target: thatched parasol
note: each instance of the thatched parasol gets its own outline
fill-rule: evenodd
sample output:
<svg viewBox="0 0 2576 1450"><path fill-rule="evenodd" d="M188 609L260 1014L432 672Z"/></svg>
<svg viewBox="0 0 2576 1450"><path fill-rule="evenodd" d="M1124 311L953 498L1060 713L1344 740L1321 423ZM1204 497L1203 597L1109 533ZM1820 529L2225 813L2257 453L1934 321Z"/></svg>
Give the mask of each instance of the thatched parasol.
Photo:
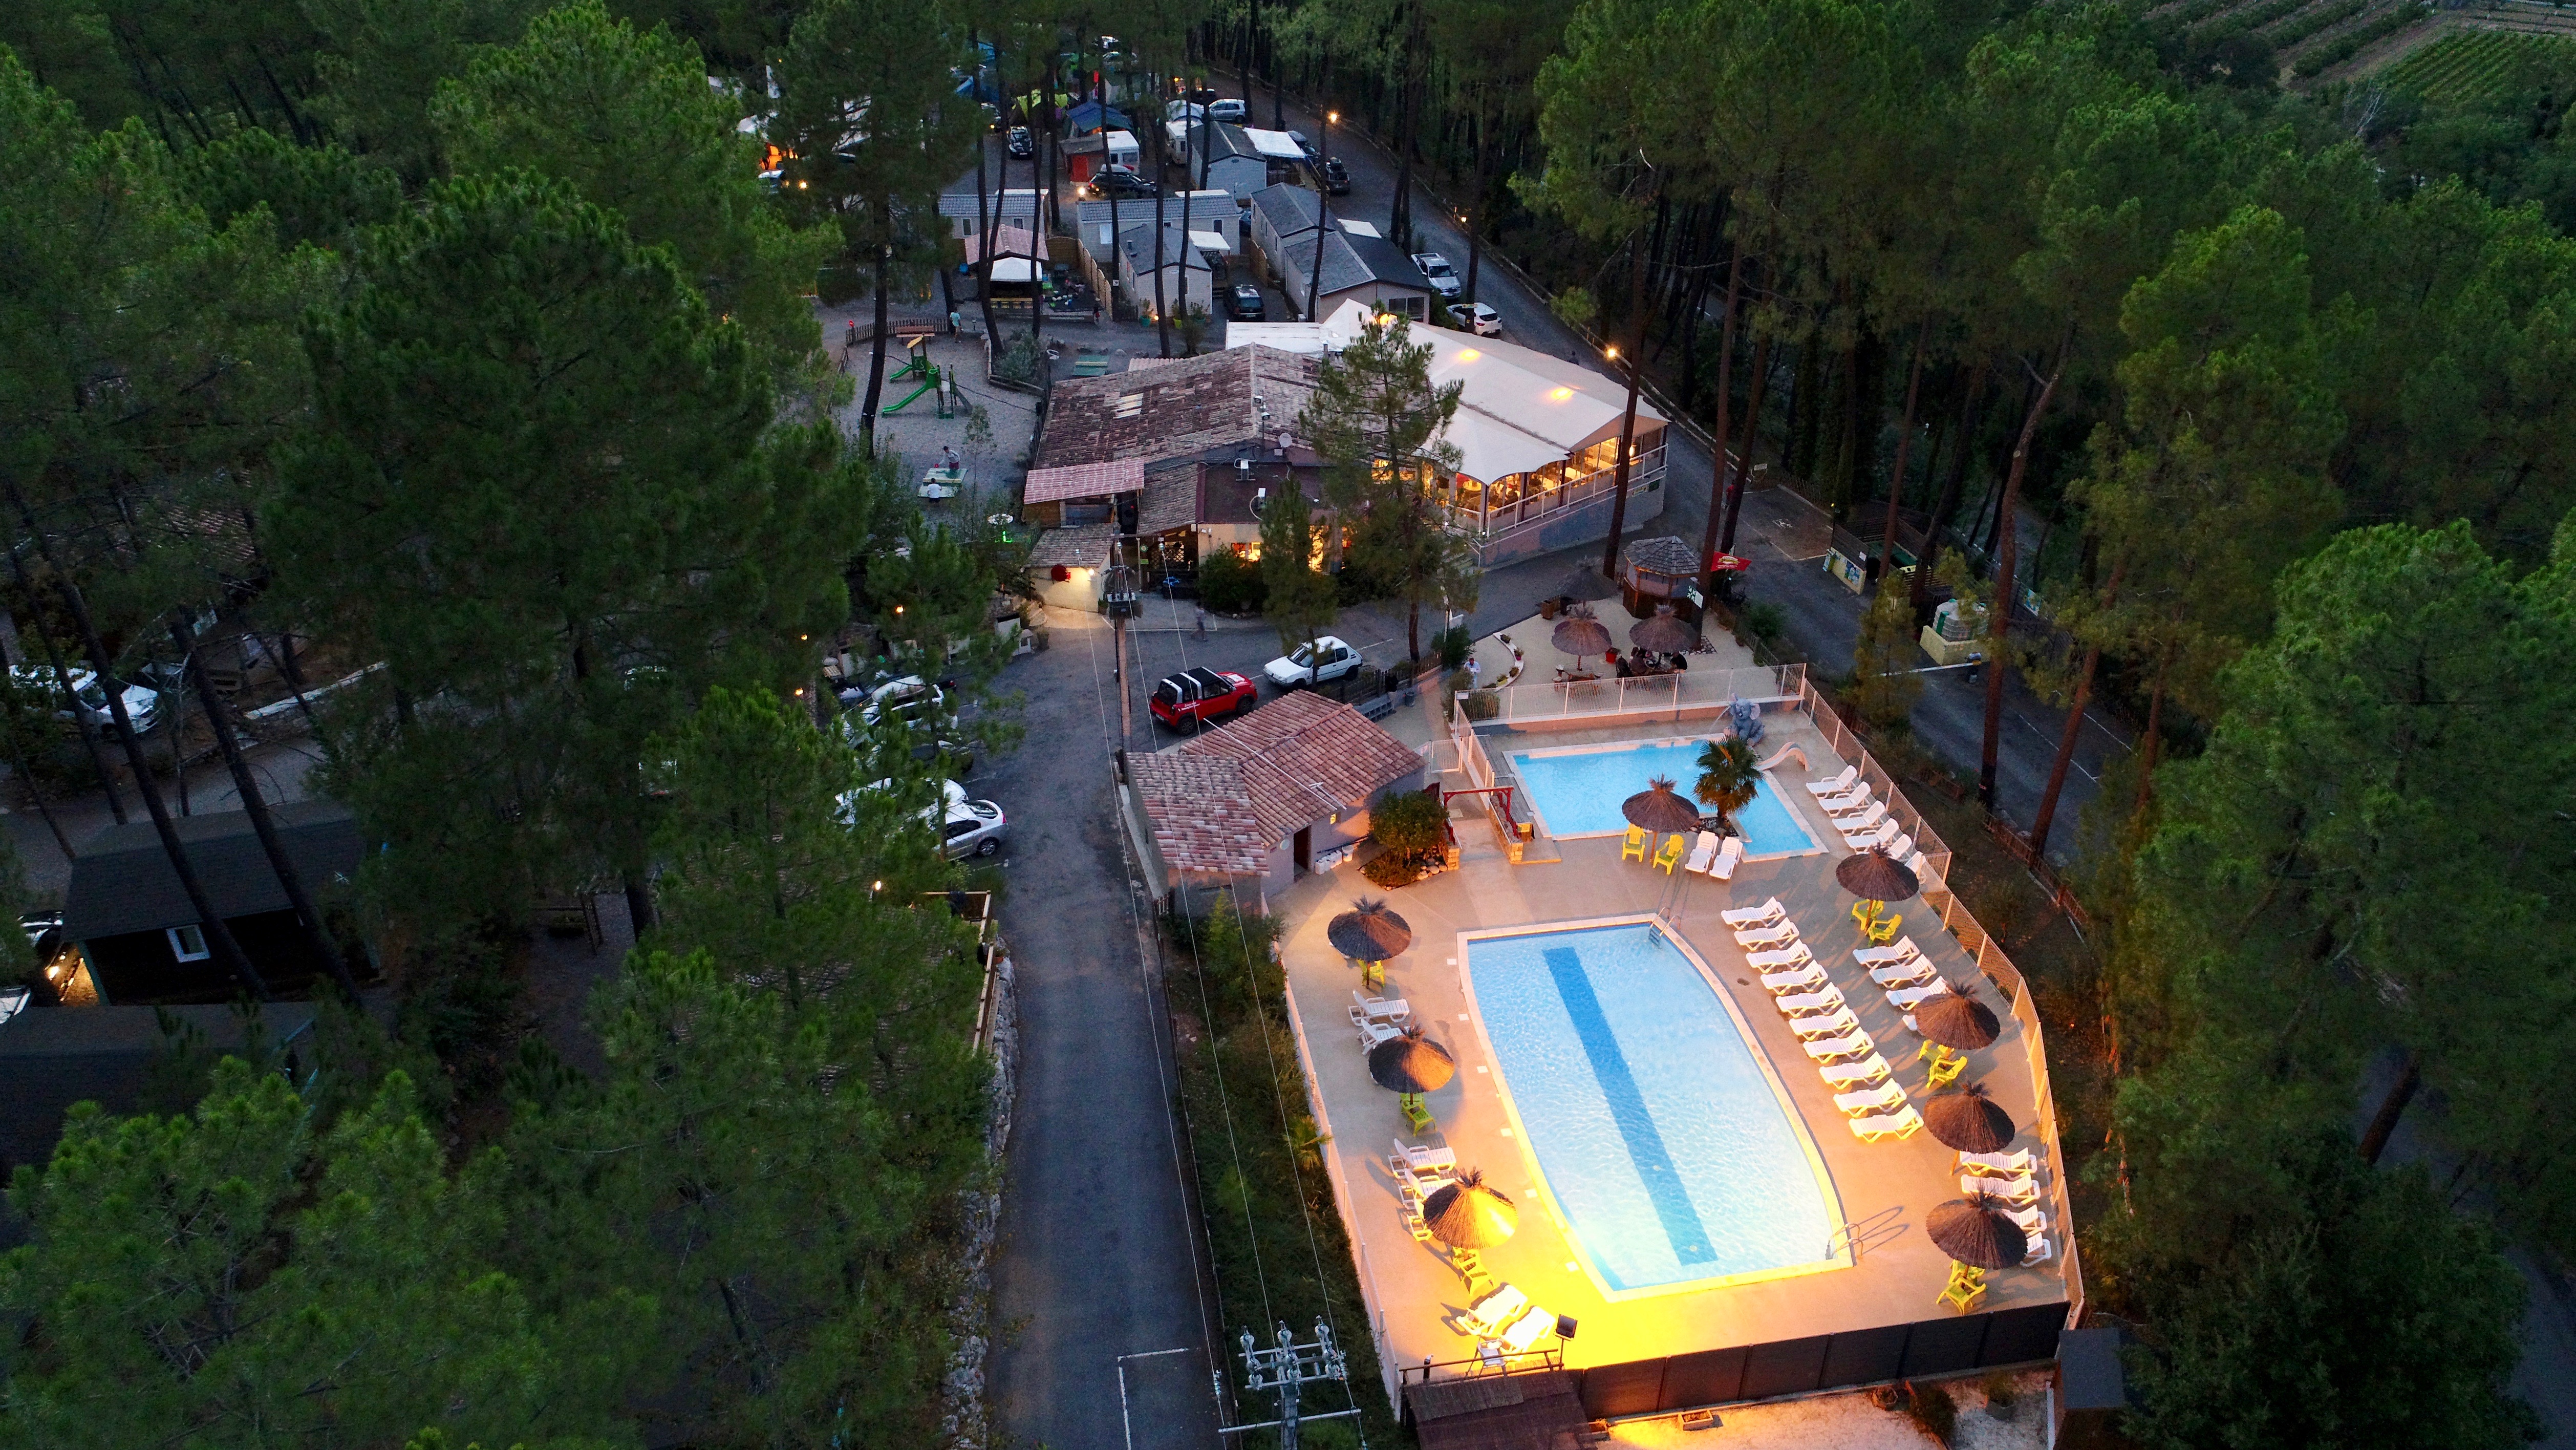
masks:
<svg viewBox="0 0 2576 1450"><path fill-rule="evenodd" d="M1698 807L1676 794L1674 781L1665 777L1651 778L1649 790L1628 797L1623 803L1623 814L1631 824L1656 833L1673 833L1700 830L1703 823Z"/></svg>
<svg viewBox="0 0 2576 1450"><path fill-rule="evenodd" d="M1992 1100L1983 1084L1973 1084L1957 1091L1935 1094L1926 1101L1921 1113L1932 1136L1945 1145L1969 1154L2001 1152L2017 1135L2010 1113Z"/></svg>
<svg viewBox="0 0 2576 1450"><path fill-rule="evenodd" d="M1836 880L1846 890L1866 901L1884 902L1910 899L1916 895L1920 886L1919 880L1910 869L1891 858L1882 848L1874 846L1869 849L1846 857L1836 867Z"/></svg>
<svg viewBox="0 0 2576 1450"><path fill-rule="evenodd" d="M1419 1026L1407 1027L1400 1036L1378 1044L1368 1053L1368 1068L1373 1081L1383 1088L1402 1094L1419 1094L1438 1090L1455 1075L1455 1062L1446 1049L1424 1037Z"/></svg>
<svg viewBox="0 0 2576 1450"><path fill-rule="evenodd" d="M1673 654L1686 652L1698 637L1692 627L1676 617L1670 604L1659 605L1655 615L1632 626L1630 630L1631 643L1653 652Z"/></svg>
<svg viewBox="0 0 2576 1450"><path fill-rule="evenodd" d="M2028 1239L2023 1229L2008 1216L2000 1199L1981 1193L1938 1205L1927 1214L1926 1233L1934 1244L1956 1261L1989 1271L2020 1266L2028 1250Z"/></svg>
<svg viewBox="0 0 2576 1450"><path fill-rule="evenodd" d="M1551 639L1553 646L1561 652L1580 658L1600 656L1613 647L1608 629L1597 620L1588 606L1577 604L1553 628Z"/></svg>
<svg viewBox="0 0 2576 1450"><path fill-rule="evenodd" d="M1470 1170L1462 1178L1431 1193L1423 1203L1422 1217L1433 1236L1451 1246L1472 1249L1490 1247L1504 1242L1516 1232L1518 1211L1511 1199L1484 1184L1481 1170Z"/></svg>
<svg viewBox="0 0 2576 1450"><path fill-rule="evenodd" d="M1405 918L1387 909L1384 899L1356 898L1353 909L1335 916L1328 925L1328 940L1338 954L1355 961L1388 961L1408 948L1413 937Z"/></svg>
<svg viewBox="0 0 2576 1450"><path fill-rule="evenodd" d="M1928 1040L1960 1051L1975 1050L1996 1041L2001 1027L1995 1013L1972 995L1969 989L1956 981L1943 980L1947 991L1919 1002L1912 1011L1919 1033Z"/></svg>

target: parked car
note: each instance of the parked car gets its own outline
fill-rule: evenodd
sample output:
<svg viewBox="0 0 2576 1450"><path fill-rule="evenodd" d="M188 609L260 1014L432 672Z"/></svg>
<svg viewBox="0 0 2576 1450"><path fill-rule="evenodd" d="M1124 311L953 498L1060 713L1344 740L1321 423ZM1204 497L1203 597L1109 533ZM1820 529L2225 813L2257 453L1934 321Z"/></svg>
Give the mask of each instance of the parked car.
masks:
<svg viewBox="0 0 2576 1450"><path fill-rule="evenodd" d="M1197 730L1251 708L1258 702L1254 682L1245 675L1196 667L1167 677L1157 684L1148 705L1153 718L1173 730Z"/></svg>
<svg viewBox="0 0 2576 1450"><path fill-rule="evenodd" d="M1012 159L1028 159L1034 156L1034 144L1032 132L1028 126L1013 126L1008 133L1007 152Z"/></svg>
<svg viewBox="0 0 2576 1450"><path fill-rule="evenodd" d="M1479 302L1472 304L1454 304L1447 307L1445 312L1455 326L1468 330L1480 336L1499 336L1503 330L1498 312L1489 305Z"/></svg>
<svg viewBox="0 0 2576 1450"><path fill-rule="evenodd" d="M917 675L908 675L876 686L868 691L847 691L841 696L845 706L855 706L863 724L873 725L889 711L909 723L926 723L941 716L946 698L939 687Z"/></svg>
<svg viewBox="0 0 2576 1450"><path fill-rule="evenodd" d="M897 789L899 782L892 777L850 789L838 797L837 819L844 825L856 825L856 800L863 794L881 795L890 793ZM921 814L926 822L966 807L968 798L963 786L951 779L941 781L941 800L938 805L925 807Z"/></svg>
<svg viewBox="0 0 2576 1450"><path fill-rule="evenodd" d="M43 666L15 666L10 671L12 679L20 688L39 693L54 701L56 719L64 721L84 720L97 727L113 730L114 716L108 698L95 673L87 668L67 666L65 672L77 710L59 694L53 669ZM161 693L141 684L115 682L136 733L147 733L158 725Z"/></svg>
<svg viewBox="0 0 2576 1450"><path fill-rule="evenodd" d="M1246 105L1240 98L1211 100L1207 106L1207 116L1216 121L1237 124L1243 123L1247 115Z"/></svg>
<svg viewBox="0 0 2576 1450"><path fill-rule="evenodd" d="M1317 159L1319 154L1316 147L1301 131L1292 130L1287 133L1291 139L1300 149L1310 163Z"/></svg>
<svg viewBox="0 0 2576 1450"><path fill-rule="evenodd" d="M1362 663L1360 653L1337 637L1325 636L1271 661L1264 668L1264 674L1273 684L1283 690L1324 683L1356 672Z"/></svg>
<svg viewBox="0 0 2576 1450"><path fill-rule="evenodd" d="M1325 190L1328 195L1339 196L1350 194L1351 186L1348 171L1341 160L1326 158L1321 167Z"/></svg>
<svg viewBox="0 0 2576 1450"><path fill-rule="evenodd" d="M1463 281L1443 256L1437 253L1427 252L1412 255L1411 259L1422 272L1433 290L1446 300L1459 297L1463 290Z"/></svg>
<svg viewBox="0 0 2576 1450"><path fill-rule="evenodd" d="M1156 187L1131 168L1114 165L1101 167L1085 185L1085 194L1093 199L1107 199L1113 196L1124 198L1152 198L1156 193Z"/></svg>
<svg viewBox="0 0 2576 1450"><path fill-rule="evenodd" d="M951 860L966 856L990 857L999 850L1007 834L1007 820L1001 808L991 800L976 800L948 809L943 826L942 853Z"/></svg>
<svg viewBox="0 0 2576 1450"><path fill-rule="evenodd" d="M1227 295L1228 317L1238 321L1264 321L1266 314L1266 304L1257 286L1250 284L1237 284L1229 289Z"/></svg>

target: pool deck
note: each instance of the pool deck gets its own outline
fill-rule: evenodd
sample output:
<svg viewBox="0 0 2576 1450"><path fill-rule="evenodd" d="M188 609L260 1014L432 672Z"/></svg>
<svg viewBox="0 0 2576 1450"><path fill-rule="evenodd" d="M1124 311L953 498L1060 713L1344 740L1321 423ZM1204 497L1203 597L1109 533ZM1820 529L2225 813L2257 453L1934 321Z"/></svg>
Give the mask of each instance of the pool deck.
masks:
<svg viewBox="0 0 2576 1450"><path fill-rule="evenodd" d="M1562 841L1559 861L1510 865L1488 827L1457 805L1462 865L1390 895L1413 929L1413 948L1389 964L1385 995L1399 997L1458 1060L1457 1078L1426 1098L1440 1131L1408 1139L1395 1096L1372 1083L1347 1013L1360 980L1325 940L1327 921L1361 895L1379 895L1351 865L1304 879L1270 903L1283 920L1282 956L1347 1224L1353 1234L1383 1353L1397 1365L1448 1364L1474 1355L1474 1341L1445 1321L1470 1298L1445 1258L1407 1233L1386 1156L1396 1140L1449 1147L1523 1208L1516 1237L1482 1254L1487 1272L1580 1327L1561 1347L1569 1369L1939 1319L1952 1313L1936 1302L1952 1264L1922 1230L1928 1210L1959 1195L1953 1153L1924 1131L1905 1141L1859 1142L1717 913L1778 897L1918 1108L1927 1093L1916 1040L1849 954L1862 943L1832 869L1847 852L1801 785L1811 776L1788 762L1775 774L1783 796L1826 853L1745 863L1728 884L1622 861L1617 837ZM1460 933L1658 913L1716 972L1819 1149L1845 1219L1861 1227L1858 1263L1764 1282L1605 1299L1536 1188L1536 1164L1514 1135L1461 980ZM1991 1273L1982 1311L2065 1302L2066 1197L2052 1153L2032 1122L2038 1097L2022 1028L1959 944L1919 902L1902 904L1908 932L1952 981L1970 982L2003 1023L1999 1041L1973 1054L1961 1082L1982 1082L2023 1129L2013 1145L2040 1157L2041 1204L2057 1256L2045 1265ZM1487 735L1488 751L1674 736L1669 725ZM1799 743L1820 776L1840 762L1804 714L1768 709L1762 755Z"/></svg>

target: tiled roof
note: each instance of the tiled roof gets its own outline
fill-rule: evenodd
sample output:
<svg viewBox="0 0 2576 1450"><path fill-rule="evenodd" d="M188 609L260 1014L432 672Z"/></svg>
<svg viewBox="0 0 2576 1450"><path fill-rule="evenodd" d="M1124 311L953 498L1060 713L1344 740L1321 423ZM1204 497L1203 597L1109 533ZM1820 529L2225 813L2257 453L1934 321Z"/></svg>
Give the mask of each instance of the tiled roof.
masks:
<svg viewBox="0 0 2576 1450"><path fill-rule="evenodd" d="M1136 528L1138 535L1151 536L1198 523L1198 465L1179 465L1160 468L1150 472L1139 506Z"/></svg>
<svg viewBox="0 0 2576 1450"><path fill-rule="evenodd" d="M1237 761L1254 810L1272 830L1272 845L1333 811L1359 809L1378 789L1423 769L1421 757L1351 707L1306 690L1291 693L1177 747L1183 752Z"/></svg>
<svg viewBox="0 0 2576 1450"><path fill-rule="evenodd" d="M1267 855L1299 830L1339 812L1361 809L1376 792L1423 770L1422 757L1347 705L1301 690L1155 754L1129 756L1130 777L1167 865L1176 870L1249 875L1264 871Z"/></svg>
<svg viewBox="0 0 2576 1450"><path fill-rule="evenodd" d="M1056 566L1090 568L1104 567L1108 563L1116 532L1112 524L1101 523L1049 530L1041 534L1032 548L1026 567L1033 569L1050 569Z"/></svg>
<svg viewBox="0 0 2576 1450"><path fill-rule="evenodd" d="M1095 463L1032 469L1026 477L1023 492L1023 505L1073 498L1090 498L1137 490L1144 484L1144 461L1140 458Z"/></svg>
<svg viewBox="0 0 2576 1450"><path fill-rule="evenodd" d="M1167 867L1174 871L1234 875L1263 874L1268 853L1278 844L1244 798L1240 768L1234 761L1204 759L1169 750L1150 754L1131 754L1128 759L1129 778Z"/></svg>
<svg viewBox="0 0 2576 1450"><path fill-rule="evenodd" d="M1255 346L1176 361L1139 376L1133 372L1059 381L1053 389L1036 456L1044 466L1031 474L1031 482L1057 469L1123 461L1147 462L1192 455L1292 428L1313 387L1314 359Z"/></svg>

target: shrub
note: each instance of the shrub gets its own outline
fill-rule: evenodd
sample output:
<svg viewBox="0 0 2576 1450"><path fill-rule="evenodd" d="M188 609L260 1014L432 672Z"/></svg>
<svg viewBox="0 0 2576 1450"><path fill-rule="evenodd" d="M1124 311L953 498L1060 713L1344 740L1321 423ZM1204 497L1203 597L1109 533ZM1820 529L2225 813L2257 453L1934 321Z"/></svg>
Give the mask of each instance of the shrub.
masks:
<svg viewBox="0 0 2576 1450"><path fill-rule="evenodd" d="M1042 351L1040 343L1026 334L1018 334L993 355L992 370L998 378L1021 383L1034 383L1038 375Z"/></svg>
<svg viewBox="0 0 2576 1450"><path fill-rule="evenodd" d="M1500 705L1498 696L1492 690L1478 690L1468 695L1465 704L1466 713L1469 720L1478 721L1493 719L1499 715Z"/></svg>
<svg viewBox="0 0 2576 1450"><path fill-rule="evenodd" d="M1473 636L1468 626L1462 624L1439 631L1433 638L1433 652L1443 671L1454 672L1465 668L1473 645Z"/></svg>
<svg viewBox="0 0 2576 1450"><path fill-rule="evenodd" d="M1421 876L1421 868L1412 858L1392 852L1384 852L1363 863L1361 869L1363 876L1373 884L1383 889L1395 889L1410 884Z"/></svg>
<svg viewBox="0 0 2576 1450"><path fill-rule="evenodd" d="M1266 599L1267 590L1258 565L1229 550L1215 553L1202 559L1197 577L1201 602L1210 610L1222 614L1249 614L1259 611Z"/></svg>
<svg viewBox="0 0 2576 1450"><path fill-rule="evenodd" d="M1445 845L1447 813L1437 794L1425 791L1394 796L1380 804L1372 814L1371 837L1388 853L1418 856L1438 851Z"/></svg>
<svg viewBox="0 0 2576 1450"><path fill-rule="evenodd" d="M1772 647L1785 631L1787 622L1786 612L1781 606L1767 601L1748 604L1741 616L1742 627L1752 640L1767 648Z"/></svg>

